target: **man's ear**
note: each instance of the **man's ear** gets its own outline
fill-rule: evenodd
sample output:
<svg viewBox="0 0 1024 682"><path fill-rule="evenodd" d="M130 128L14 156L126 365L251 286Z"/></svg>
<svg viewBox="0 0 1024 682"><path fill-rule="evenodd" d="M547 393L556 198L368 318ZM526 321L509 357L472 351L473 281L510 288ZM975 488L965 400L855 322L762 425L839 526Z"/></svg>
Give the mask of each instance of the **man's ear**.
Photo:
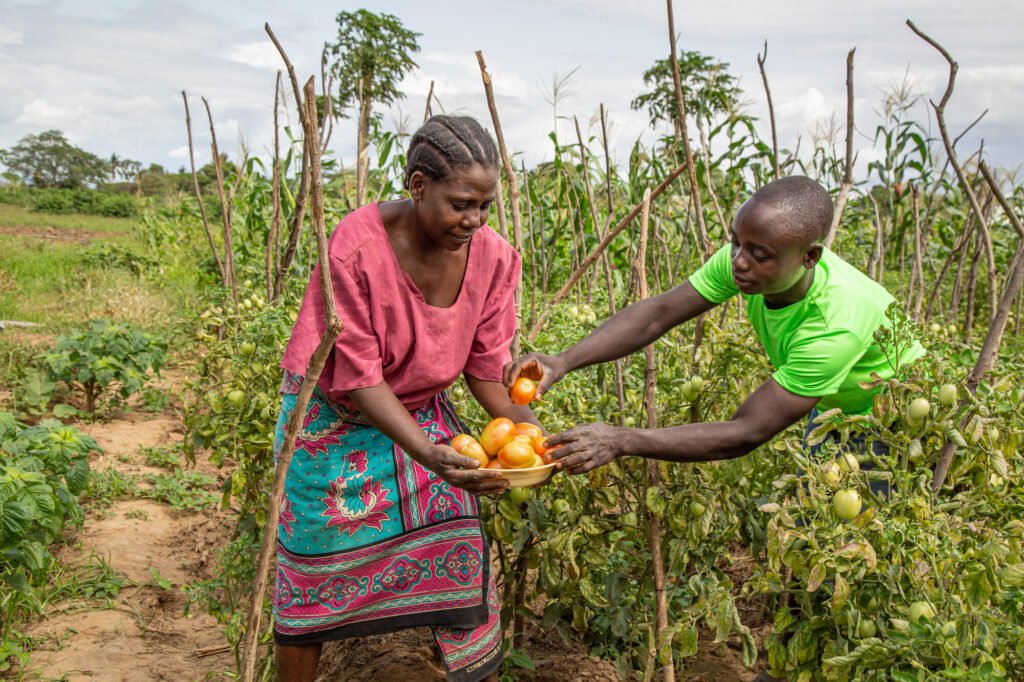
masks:
<svg viewBox="0 0 1024 682"><path fill-rule="evenodd" d="M814 244L805 251L803 259L803 266L808 269L813 269L819 261L823 253L823 246L820 244Z"/></svg>

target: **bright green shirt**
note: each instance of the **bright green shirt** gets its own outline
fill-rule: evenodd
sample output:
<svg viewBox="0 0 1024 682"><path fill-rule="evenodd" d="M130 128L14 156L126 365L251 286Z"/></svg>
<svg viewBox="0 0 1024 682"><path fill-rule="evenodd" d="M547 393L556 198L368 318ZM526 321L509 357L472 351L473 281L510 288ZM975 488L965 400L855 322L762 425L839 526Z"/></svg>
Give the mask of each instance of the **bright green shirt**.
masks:
<svg viewBox="0 0 1024 682"><path fill-rule="evenodd" d="M775 369L772 378L785 389L797 395L821 398L815 407L820 411L838 407L848 414L863 414L871 411L875 394L882 389L864 390L858 382L872 381L871 373L875 372L884 379L893 378L894 371L872 335L881 327L890 325L884 313L894 299L886 289L826 248L816 267L810 290L802 300L779 309L767 308L763 295L749 295L741 293L732 278L731 247L727 245L716 252L689 280L700 295L717 305L740 292L747 304L748 318ZM904 366L926 353L916 340L902 355L899 365Z"/></svg>

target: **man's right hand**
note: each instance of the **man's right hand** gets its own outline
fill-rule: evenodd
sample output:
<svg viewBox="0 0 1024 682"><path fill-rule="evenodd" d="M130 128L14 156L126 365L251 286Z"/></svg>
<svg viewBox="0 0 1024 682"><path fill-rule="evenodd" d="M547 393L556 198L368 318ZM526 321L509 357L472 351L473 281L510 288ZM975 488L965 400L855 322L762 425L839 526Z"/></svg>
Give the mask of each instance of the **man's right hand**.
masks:
<svg viewBox="0 0 1024 682"><path fill-rule="evenodd" d="M537 353L529 353L507 364L503 370L503 383L507 389L511 389L517 379L523 377L530 379L538 383L537 396L542 396L552 386L564 377L568 370L563 359L559 356L554 356Z"/></svg>

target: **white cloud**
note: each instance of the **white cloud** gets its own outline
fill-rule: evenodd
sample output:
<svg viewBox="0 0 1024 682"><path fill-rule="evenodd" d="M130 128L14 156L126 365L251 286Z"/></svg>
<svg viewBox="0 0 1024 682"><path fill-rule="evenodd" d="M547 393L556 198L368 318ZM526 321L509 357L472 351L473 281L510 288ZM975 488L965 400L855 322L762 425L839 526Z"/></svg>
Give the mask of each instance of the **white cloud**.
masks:
<svg viewBox="0 0 1024 682"><path fill-rule="evenodd" d="M268 40L245 43L233 46L224 55L228 60L256 68L276 70L285 68L283 60L273 44ZM301 64L295 67L300 68Z"/></svg>
<svg viewBox="0 0 1024 682"><path fill-rule="evenodd" d="M23 41L23 33L8 26L0 25L0 45L20 45Z"/></svg>

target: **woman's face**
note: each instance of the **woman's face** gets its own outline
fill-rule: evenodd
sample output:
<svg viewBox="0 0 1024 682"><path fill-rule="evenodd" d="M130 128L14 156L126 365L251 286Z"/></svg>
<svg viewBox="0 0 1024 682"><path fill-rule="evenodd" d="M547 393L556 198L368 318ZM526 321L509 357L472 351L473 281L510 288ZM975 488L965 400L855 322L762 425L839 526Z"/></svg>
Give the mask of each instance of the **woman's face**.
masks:
<svg viewBox="0 0 1024 682"><path fill-rule="evenodd" d="M486 223L490 206L494 199L498 173L497 168L476 164L456 168L452 174L441 180L433 180L417 170L410 178L410 192L414 201L414 210L421 230L435 244L452 251L457 251L469 242L474 232Z"/></svg>

